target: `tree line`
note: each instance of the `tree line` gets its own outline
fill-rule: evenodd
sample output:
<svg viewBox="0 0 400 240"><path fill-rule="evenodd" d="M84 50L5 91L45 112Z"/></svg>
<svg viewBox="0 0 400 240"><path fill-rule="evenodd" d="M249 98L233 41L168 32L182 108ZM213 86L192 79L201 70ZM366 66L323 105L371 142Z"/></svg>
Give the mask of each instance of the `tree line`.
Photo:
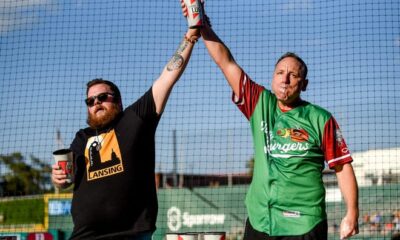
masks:
<svg viewBox="0 0 400 240"><path fill-rule="evenodd" d="M54 189L51 182L51 166L33 155L30 156L30 161L19 152L15 152L8 155L0 155L0 197L13 196L17 196L48 193Z"/></svg>

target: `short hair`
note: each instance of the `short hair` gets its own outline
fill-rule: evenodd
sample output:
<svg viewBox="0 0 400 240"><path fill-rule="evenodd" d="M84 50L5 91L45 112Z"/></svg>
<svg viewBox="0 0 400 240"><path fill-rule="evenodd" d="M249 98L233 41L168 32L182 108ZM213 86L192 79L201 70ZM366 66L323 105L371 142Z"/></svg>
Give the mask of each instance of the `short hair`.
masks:
<svg viewBox="0 0 400 240"><path fill-rule="evenodd" d="M287 52L281 56L277 61L275 65L275 67L277 66L279 62L283 60L285 58L290 57L296 59L301 65L301 73L303 78L306 79L307 77L308 69L306 64L303 60L302 58L301 58L296 54L292 52Z"/></svg>
<svg viewBox="0 0 400 240"><path fill-rule="evenodd" d="M105 80L101 78L97 78L92 80L87 83L86 96L88 93L90 88L95 85L100 84L105 84L109 86L112 91L113 91L114 95L115 102L123 104L122 103L122 101L120 91L118 87L112 82L108 80Z"/></svg>

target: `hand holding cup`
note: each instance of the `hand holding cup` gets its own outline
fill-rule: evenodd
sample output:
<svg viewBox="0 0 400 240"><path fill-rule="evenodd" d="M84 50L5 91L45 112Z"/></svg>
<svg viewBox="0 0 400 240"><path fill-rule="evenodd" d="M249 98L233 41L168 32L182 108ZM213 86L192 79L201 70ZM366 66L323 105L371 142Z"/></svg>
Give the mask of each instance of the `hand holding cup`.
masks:
<svg viewBox="0 0 400 240"><path fill-rule="evenodd" d="M54 184L58 187L63 187L72 183L73 181L73 154L71 150L69 149L60 149L58 150L53 152L53 156L55 161L55 163L52 167L52 180Z"/></svg>

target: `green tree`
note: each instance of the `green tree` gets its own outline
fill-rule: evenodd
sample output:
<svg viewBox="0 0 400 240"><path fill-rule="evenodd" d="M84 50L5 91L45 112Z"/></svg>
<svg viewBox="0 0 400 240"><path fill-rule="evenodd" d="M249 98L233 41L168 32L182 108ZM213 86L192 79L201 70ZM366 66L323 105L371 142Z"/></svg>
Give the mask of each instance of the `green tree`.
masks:
<svg viewBox="0 0 400 240"><path fill-rule="evenodd" d="M42 193L47 192L51 189L51 166L42 162L41 160L33 156L30 156L31 162L29 165L28 162L19 152L15 152L8 155L0 155L0 162L2 165L1 174L0 178L2 183L2 187L3 195L9 196L14 195L19 195L38 194ZM3 169L6 167L8 169Z"/></svg>

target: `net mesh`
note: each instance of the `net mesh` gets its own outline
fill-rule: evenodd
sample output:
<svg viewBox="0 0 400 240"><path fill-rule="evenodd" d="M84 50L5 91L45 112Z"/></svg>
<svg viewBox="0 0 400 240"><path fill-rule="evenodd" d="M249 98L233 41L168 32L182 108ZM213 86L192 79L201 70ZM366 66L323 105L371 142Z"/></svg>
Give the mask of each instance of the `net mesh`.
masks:
<svg viewBox="0 0 400 240"><path fill-rule="evenodd" d="M100 77L115 82L121 89L124 105L128 106L149 89L177 48L187 28L186 21L182 16L179 1L129 1L125 0L71 1L38 0L34 1L0 1L0 86L2 95L0 109L0 236L19 236L23 238L34 232L48 233L59 239L68 238L73 226L69 212L71 195L69 190L59 193L51 184L49 172L53 150L69 146L77 130L86 126L86 108L84 104L86 81ZM275 61L285 52L296 52L305 60L309 69L309 87L302 98L330 110L337 119L354 159L353 163L360 189L360 239L389 239L400 231L400 155L399 96L400 84L397 79L400 73L400 1L347 1L293 0L277 1L211 0L206 3L206 11L216 32L230 49L236 60L255 81L269 88ZM171 95L156 133L156 174L158 185L159 211L155 239L162 239L166 232L185 232L226 231L228 239L241 239L247 214L243 201L251 179L253 145L248 122L231 101L231 90L219 69L210 58L201 40L196 45L189 64ZM338 239L338 226L345 213L345 206L338 190L335 176L329 172L323 176L326 183L329 239Z"/></svg>

